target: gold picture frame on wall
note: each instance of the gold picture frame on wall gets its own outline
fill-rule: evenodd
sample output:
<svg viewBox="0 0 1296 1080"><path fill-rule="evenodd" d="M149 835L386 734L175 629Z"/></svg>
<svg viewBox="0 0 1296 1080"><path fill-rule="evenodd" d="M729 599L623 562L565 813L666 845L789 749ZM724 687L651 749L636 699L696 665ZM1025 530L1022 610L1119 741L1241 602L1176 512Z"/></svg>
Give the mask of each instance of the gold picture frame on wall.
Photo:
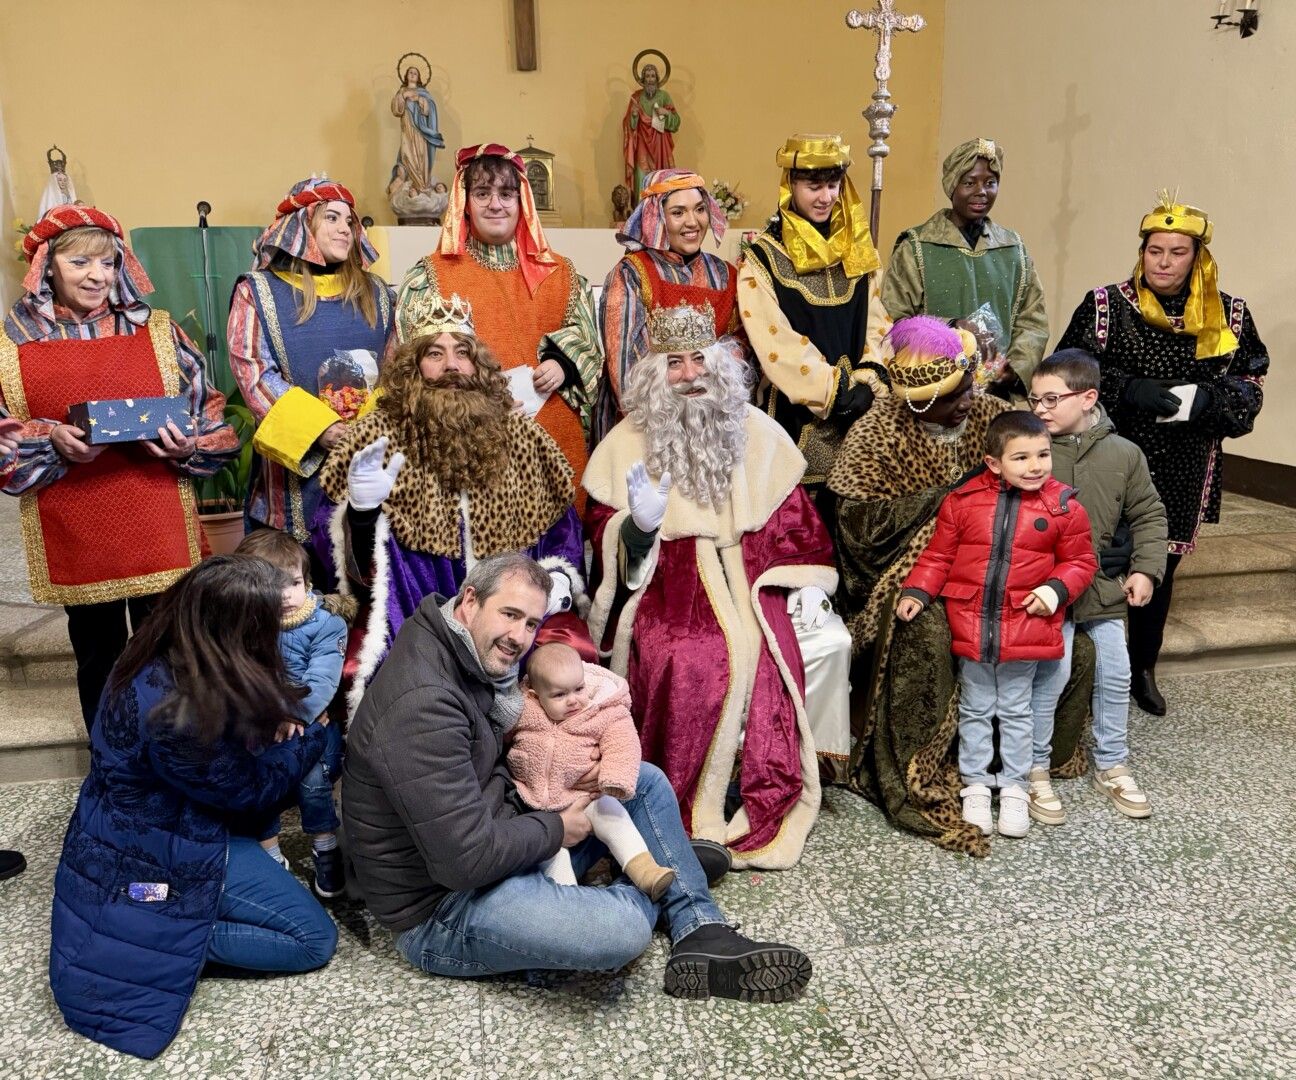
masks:
<svg viewBox="0 0 1296 1080"><path fill-rule="evenodd" d="M532 137L528 135L528 145L518 152L523 161L526 175L532 189L537 210L545 215L557 215L555 170L554 166L555 156L552 152L533 146Z"/></svg>

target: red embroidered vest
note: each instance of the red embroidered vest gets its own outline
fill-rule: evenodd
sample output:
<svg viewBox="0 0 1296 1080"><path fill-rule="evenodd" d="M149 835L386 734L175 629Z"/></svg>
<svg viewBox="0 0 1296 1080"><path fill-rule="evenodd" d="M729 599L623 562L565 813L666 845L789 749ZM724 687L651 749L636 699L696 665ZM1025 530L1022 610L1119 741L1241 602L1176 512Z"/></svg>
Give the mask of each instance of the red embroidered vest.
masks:
<svg viewBox="0 0 1296 1080"><path fill-rule="evenodd" d="M141 446L131 444L105 447L93 462L70 465L61 479L22 496L21 519L32 594L41 603L86 604L159 592L172 584L200 560L198 528L191 480L171 462L150 457ZM178 394L179 374L167 311L153 310L146 333L107 336L96 340L58 340L17 345L0 333L0 379L11 414L21 419L41 418L63 422L70 405L85 401Z"/></svg>

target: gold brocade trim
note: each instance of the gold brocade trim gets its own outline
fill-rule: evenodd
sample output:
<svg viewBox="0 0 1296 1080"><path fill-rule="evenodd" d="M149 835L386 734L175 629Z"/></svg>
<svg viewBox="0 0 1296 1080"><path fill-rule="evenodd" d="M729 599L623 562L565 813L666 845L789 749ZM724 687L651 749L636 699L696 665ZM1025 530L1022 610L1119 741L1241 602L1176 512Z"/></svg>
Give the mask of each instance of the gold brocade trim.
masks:
<svg viewBox="0 0 1296 1080"><path fill-rule="evenodd" d="M288 385L294 385L291 366L271 290L263 272L254 272L247 275L257 293L265 327L279 360L279 374ZM285 480L285 489L290 507L289 520L293 522L292 534L297 541L303 543L309 538L308 525L304 520L304 507L300 480L292 471L279 466Z"/></svg>
<svg viewBox="0 0 1296 1080"><path fill-rule="evenodd" d="M519 269L520 261L515 241L511 241L505 245L483 245L470 236L465 246L465 250L477 264L488 270L499 272L505 272ZM485 250L488 246L492 250L506 248L512 249L509 253L495 258Z"/></svg>
<svg viewBox="0 0 1296 1080"><path fill-rule="evenodd" d="M434 293L439 293L440 289L438 277L432 255L423 257L422 262L425 273L426 283L425 288L429 289Z"/></svg>
<svg viewBox="0 0 1296 1080"><path fill-rule="evenodd" d="M1010 338L1009 347L1011 348L1012 327L1016 324L1018 314L1023 299L1028 277L1027 269L1026 254L1023 242L1019 239L1016 246L1018 255L1019 267L1017 288L1015 292L1013 304L1010 314L1010 326L1006 329Z"/></svg>
<svg viewBox="0 0 1296 1080"><path fill-rule="evenodd" d="M280 374L284 381L293 386L293 380L281 327L277 315L277 311L268 282L262 272L254 272L247 275L258 295L265 325L273 346L280 360Z"/></svg>
<svg viewBox="0 0 1296 1080"><path fill-rule="evenodd" d="M169 312L159 308L151 312L147 325L153 350L166 396L177 396L180 392L180 374Z"/></svg>
<svg viewBox="0 0 1296 1080"><path fill-rule="evenodd" d="M651 276L643 262L648 257L640 252L631 252L625 258L633 269L639 284L639 289L642 296L645 309L651 311L653 307L653 292Z"/></svg>
<svg viewBox="0 0 1296 1080"><path fill-rule="evenodd" d="M581 287L581 280L571 260L559 255L559 264L565 266L568 274L569 282L568 298L564 313L564 326L571 326L578 319L582 292Z"/></svg>
<svg viewBox="0 0 1296 1080"><path fill-rule="evenodd" d="M34 600L41 604L84 605L153 594L169 587L185 575L198 560L196 534L197 517L194 512L192 486L186 477L180 477L181 499L188 524L192 554L190 566L155 572L151 574L77 585L55 585L50 580L37 502L40 492L27 492L20 497L20 514L24 545L28 563L30 590Z"/></svg>
<svg viewBox="0 0 1296 1080"><path fill-rule="evenodd" d="M751 264L754 271L759 271L769 284L771 277L787 288L795 290L809 303L816 306L834 307L850 301L859 282L868 280L869 274L864 274L854 278L847 276L841 263L835 264L826 270L798 274L790 257L783 248L766 233L757 237L750 246L767 252L770 264L768 269L761 260L753 258Z"/></svg>
<svg viewBox="0 0 1296 1080"><path fill-rule="evenodd" d="M146 595L162 591L184 576L200 559L199 525L192 482L186 474L176 474L177 491L184 519L190 565L153 573L78 585L58 585L51 583L38 505L39 491L25 493L20 500L20 516L25 551L28 563L30 591L37 602L67 605L89 604ZM159 307L151 312L147 327L166 396L178 396L180 375L170 314ZM0 371L10 358L21 386L17 347L6 335L0 333ZM23 407L26 412L26 401L23 395Z"/></svg>
<svg viewBox="0 0 1296 1080"><path fill-rule="evenodd" d="M291 506L291 519L293 523L292 536L300 543L305 543L309 538L309 528L304 519L304 504L301 489L301 479L289 469L283 469L289 501Z"/></svg>
<svg viewBox="0 0 1296 1080"><path fill-rule="evenodd" d="M8 412L13 418L26 421L31 419L22 383L18 349L18 345L9 336L7 332L0 330L0 386Z"/></svg>

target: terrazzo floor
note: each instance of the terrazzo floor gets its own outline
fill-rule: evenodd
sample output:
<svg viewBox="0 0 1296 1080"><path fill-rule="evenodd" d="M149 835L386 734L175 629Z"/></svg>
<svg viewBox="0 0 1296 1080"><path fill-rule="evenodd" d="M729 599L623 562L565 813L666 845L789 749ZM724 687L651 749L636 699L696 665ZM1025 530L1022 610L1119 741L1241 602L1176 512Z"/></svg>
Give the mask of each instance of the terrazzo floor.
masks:
<svg viewBox="0 0 1296 1080"><path fill-rule="evenodd" d="M24 849L30 870L0 888L0 1077L462 1077L665 1078L898 1077L953 1078L1296 1077L1296 666L1165 678L1173 715L1160 721L1135 711L1131 725L1132 764L1156 806L1153 818L1138 823L1119 816L1081 780L1060 785L1071 820L1059 830L1036 826L1025 841L997 840L987 861L955 856L890 828L874 808L846 791L831 791L802 863L791 872L732 874L717 890L717 900L748 934L794 941L812 955L816 974L800 1002L778 1006L680 1002L661 993L665 939L618 975L454 982L422 976L397 958L389 936L357 905L334 907L342 931L338 953L326 970L293 978L202 979L180 1036L159 1060L144 1064L68 1032L51 997L46 976L51 880L77 784L68 781L0 787L0 846ZM289 855L309 862L301 834L290 828Z"/></svg>

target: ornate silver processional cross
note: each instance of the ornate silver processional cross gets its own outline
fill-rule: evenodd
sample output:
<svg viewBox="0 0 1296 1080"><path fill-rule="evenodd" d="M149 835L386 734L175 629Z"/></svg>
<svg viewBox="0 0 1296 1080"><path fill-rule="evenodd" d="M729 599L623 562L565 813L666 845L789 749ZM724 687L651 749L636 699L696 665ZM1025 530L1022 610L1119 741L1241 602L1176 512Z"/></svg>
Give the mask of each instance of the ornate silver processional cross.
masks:
<svg viewBox="0 0 1296 1080"><path fill-rule="evenodd" d="M894 12L894 0L876 0L877 7L866 12L853 9L846 15L846 23L851 30L863 28L875 32L879 37L874 74L877 86L872 96L872 102L861 114L869 120L872 142L867 152L873 163L872 173L870 226L873 239L877 243L883 182L883 163L890 150L886 140L890 134L890 121L897 107L891 103L887 84L891 74L891 48L893 31L919 32L927 25L922 15L899 15Z"/></svg>

